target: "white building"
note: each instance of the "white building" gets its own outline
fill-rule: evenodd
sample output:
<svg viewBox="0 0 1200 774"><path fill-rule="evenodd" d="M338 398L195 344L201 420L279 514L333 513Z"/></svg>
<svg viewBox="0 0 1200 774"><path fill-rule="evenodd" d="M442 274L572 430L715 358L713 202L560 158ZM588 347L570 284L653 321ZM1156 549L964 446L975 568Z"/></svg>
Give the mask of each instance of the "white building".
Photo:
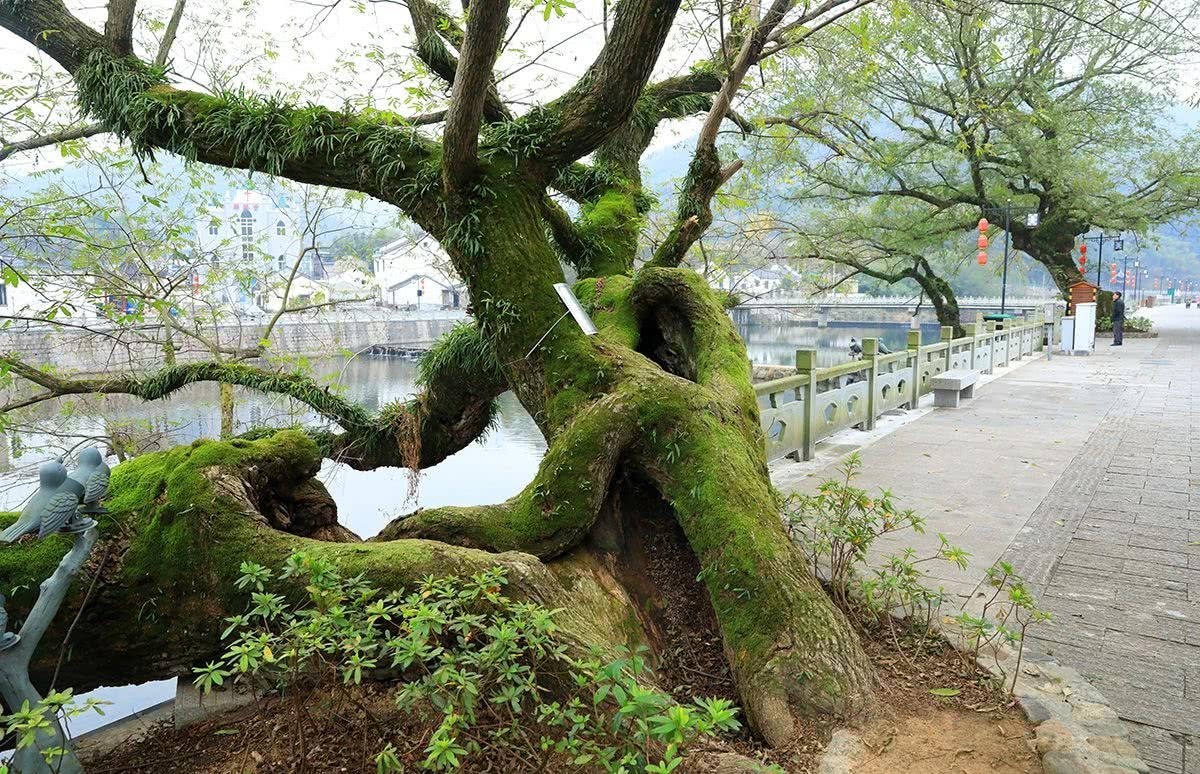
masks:
<svg viewBox="0 0 1200 774"><path fill-rule="evenodd" d="M215 203L199 215L196 225L199 249L206 260L198 265L194 282L197 287L204 286L220 296L219 301L235 307L246 307L270 292L271 287L290 271L300 252L304 212L292 207L285 195L273 196L254 190L228 191L223 200ZM311 279L322 279L327 272L320 250L313 250L306 254L299 273ZM249 288L245 287L247 273L256 279L251 279ZM239 279L231 276L234 269L243 274Z"/></svg>
<svg viewBox="0 0 1200 774"><path fill-rule="evenodd" d="M735 264L710 272L708 279L711 286L717 289L734 291L755 296L761 296L777 291L784 291L803 287L803 276L793 269L779 262L774 262L770 265L757 265Z"/></svg>
<svg viewBox="0 0 1200 774"><path fill-rule="evenodd" d="M383 305L405 308L462 308L468 304L466 289L451 267L449 258L432 237L425 236L420 238L405 237L382 247L376 253L374 262L376 291Z"/></svg>
<svg viewBox="0 0 1200 774"><path fill-rule="evenodd" d="M94 320L100 317L97 307L100 301L89 295L87 287L80 287L75 277L45 276L23 269L20 275L26 278L15 285L6 284L0 277L0 317L42 319L50 308L55 308L57 319ZM0 265L12 265L8 259L0 256Z"/></svg>

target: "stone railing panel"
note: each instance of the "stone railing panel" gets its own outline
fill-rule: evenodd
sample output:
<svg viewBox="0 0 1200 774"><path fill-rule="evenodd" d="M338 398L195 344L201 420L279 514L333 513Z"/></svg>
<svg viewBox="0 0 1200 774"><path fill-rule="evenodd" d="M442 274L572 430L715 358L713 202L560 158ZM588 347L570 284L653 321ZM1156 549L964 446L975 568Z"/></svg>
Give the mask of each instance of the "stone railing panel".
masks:
<svg viewBox="0 0 1200 774"><path fill-rule="evenodd" d="M986 373L1043 349L1043 326L1040 319L1025 319L997 329L994 323L985 327L978 322L964 326L968 335L955 339L951 328L942 328L941 342L921 346L919 331L911 333L907 350L881 355L877 339L863 340L863 359L827 368L816 368L816 350L797 350L796 373L755 385L768 462L782 458L810 459L814 456L816 443L852 426L870 431L883 413L906 407L914 409L920 396L929 393L933 377L950 370L976 370Z"/></svg>

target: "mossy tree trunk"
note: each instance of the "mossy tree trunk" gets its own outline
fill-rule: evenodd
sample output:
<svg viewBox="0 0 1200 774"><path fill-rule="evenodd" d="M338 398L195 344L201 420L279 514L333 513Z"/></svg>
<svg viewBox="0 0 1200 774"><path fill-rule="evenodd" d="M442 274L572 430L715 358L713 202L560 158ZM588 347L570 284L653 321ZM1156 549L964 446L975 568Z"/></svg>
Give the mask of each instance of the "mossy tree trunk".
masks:
<svg viewBox="0 0 1200 774"><path fill-rule="evenodd" d="M233 385L222 381L219 385L220 436L223 440L232 437L234 432L235 400Z"/></svg>
<svg viewBox="0 0 1200 774"><path fill-rule="evenodd" d="M742 29L738 57L723 78L709 69L646 85L679 5L678 0L626 0L617 6L607 42L586 76L561 99L511 121L496 111L489 83L506 2L472 2L465 30L451 33L461 58L423 44L456 74L442 141L378 119L179 91L109 38L83 27L53 0L27 0L22 11L0 10L0 22L54 58L75 76L85 109L141 150L157 146L215 164L253 168L307 182L355 188L396 205L441 242L468 288L477 320L442 340L422 365L422 395L372 414L305 379L222 362L178 366L139 378L72 381L8 360L11 370L55 394L124 393L154 400L195 381L215 381L296 396L338 425L341 432L313 434L322 451L365 470L385 464L427 468L471 442L489 425L494 396L510 388L546 436L549 448L533 482L510 501L492 506L425 510L395 522L371 543L347 545L313 540L345 536L327 523L314 533L296 492L309 492L320 455L293 433L267 440L193 446L119 466L112 508L130 544L89 620L107 628L101 611L119 611L120 626L73 666L82 686L120 664L126 681L180 672L213 650L221 616L241 605L231 584L242 559L277 565L296 546L326 554L383 584L400 585L426 573L459 573L495 563L511 568L517 592L564 609L566 629L581 641L605 644L654 639L640 596L670 597L638 571L616 572L624 545L646 529L645 504L618 495L624 482L637 480L669 508L695 558L727 660L752 727L772 744L785 744L806 713L854 714L869 703L873 678L856 634L822 590L783 528L765 464L764 445L744 347L718 299L695 272L675 267L711 218L707 200L737 165L719 166L714 137L734 91L792 2L776 0L756 28ZM710 109L675 230L648 268L634 272L645 198L636 164L660 120ZM579 270L577 292L600 332L590 338L568 320L552 285L563 280L563 261ZM565 193L581 204L575 219L549 199L549 188ZM273 111L281 136L262 136L263 114ZM152 611L152 620L131 620L132 610ZM592 166L576 161L594 152Z"/></svg>
<svg viewBox="0 0 1200 774"><path fill-rule="evenodd" d="M1061 293L1066 296L1071 285L1085 279L1076 262L1075 252L1078 238L1089 230L1091 224L1082 216L1073 214L1064 206L1057 206L1052 202L1049 210L1041 213L1039 226L1030 228L1018 223L1012 225L1013 248L1027 254L1042 264L1053 280Z"/></svg>

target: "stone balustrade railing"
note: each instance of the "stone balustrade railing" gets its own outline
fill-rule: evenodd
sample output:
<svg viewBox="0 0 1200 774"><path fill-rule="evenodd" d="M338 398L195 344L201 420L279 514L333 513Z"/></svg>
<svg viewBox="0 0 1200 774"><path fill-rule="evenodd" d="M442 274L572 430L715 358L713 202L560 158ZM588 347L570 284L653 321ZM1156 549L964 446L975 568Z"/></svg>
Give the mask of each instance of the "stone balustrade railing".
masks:
<svg viewBox="0 0 1200 774"><path fill-rule="evenodd" d="M772 305L783 304L801 306L859 306L878 307L882 306L910 308L915 306L922 300L912 296L872 296L859 294L815 296L795 293L791 291L773 290L744 300L741 306ZM1042 308L1047 303L1054 303L1058 296L1008 297L1005 303L1011 309L1029 309ZM1001 297L977 296L961 296L956 299L960 308L998 308L1001 304Z"/></svg>
<svg viewBox="0 0 1200 774"><path fill-rule="evenodd" d="M833 367L816 368L816 350L796 350L796 374L755 385L769 461L785 457L807 460L814 458L816 443L850 427L872 430L881 414L901 408L916 408L921 397L931 392L932 378L948 370L971 369L986 373L1043 349L1044 333L1042 317L1030 314L1023 320L1011 320L999 328L995 322L965 324L966 336L953 339L953 328L942 327L940 343L921 346L920 331L910 331L907 349L889 354L880 354L877 339L863 339L863 358Z"/></svg>

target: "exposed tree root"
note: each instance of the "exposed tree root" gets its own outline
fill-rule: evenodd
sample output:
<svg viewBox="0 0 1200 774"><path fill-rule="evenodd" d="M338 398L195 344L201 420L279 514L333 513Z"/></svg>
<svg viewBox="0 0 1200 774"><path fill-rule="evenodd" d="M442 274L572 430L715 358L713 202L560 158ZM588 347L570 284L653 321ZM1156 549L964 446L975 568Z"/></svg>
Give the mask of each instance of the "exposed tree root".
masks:
<svg viewBox="0 0 1200 774"><path fill-rule="evenodd" d="M537 476L519 495L500 505L469 507L448 507L418 511L395 520L384 528L376 540L392 540L400 538L422 538L493 551L520 550L548 560L577 546L590 530L605 499L616 465L635 432L637 418L630 399L620 392L598 400L560 432L540 464Z"/></svg>

